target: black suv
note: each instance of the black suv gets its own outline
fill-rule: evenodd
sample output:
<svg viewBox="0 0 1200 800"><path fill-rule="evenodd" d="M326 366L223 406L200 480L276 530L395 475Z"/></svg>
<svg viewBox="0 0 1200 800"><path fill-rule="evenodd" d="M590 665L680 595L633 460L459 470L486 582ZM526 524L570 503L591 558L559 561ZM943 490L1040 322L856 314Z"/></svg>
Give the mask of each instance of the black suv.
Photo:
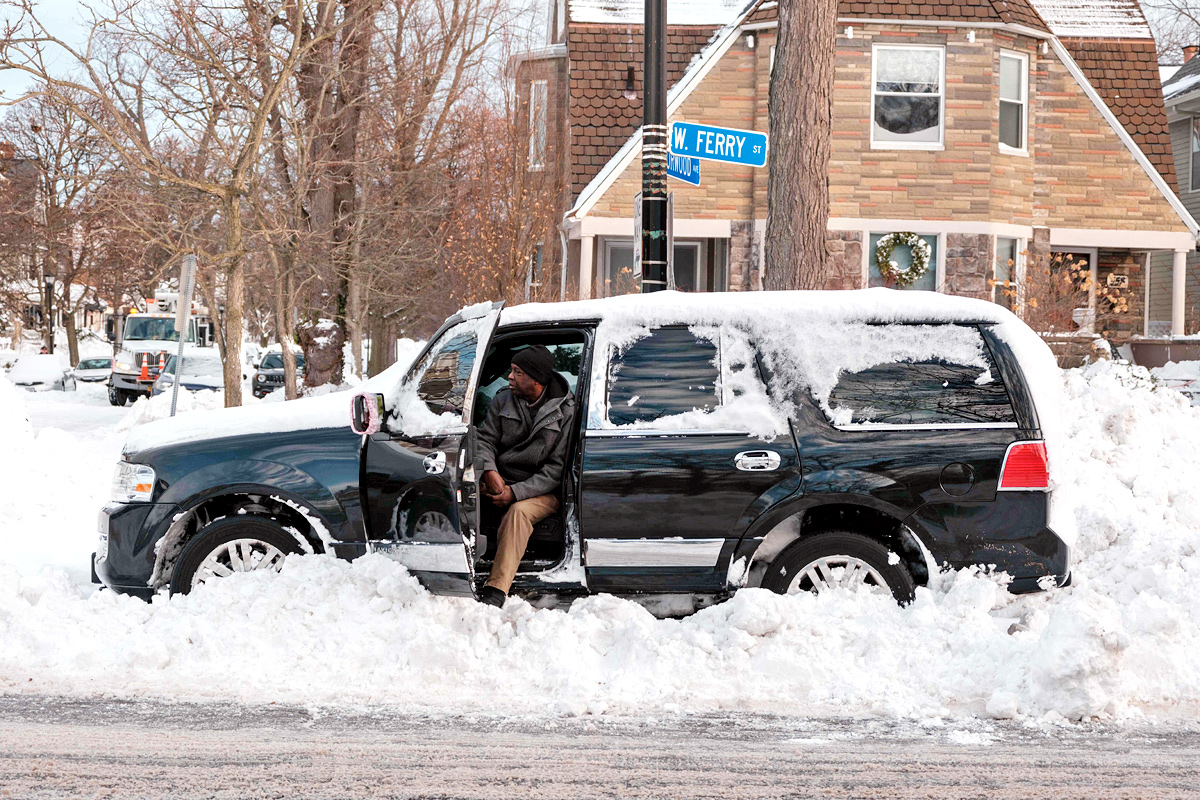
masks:
<svg viewBox="0 0 1200 800"><path fill-rule="evenodd" d="M1068 548L1049 526L1051 499L1045 444L1022 360L1052 358L1034 334L1005 310L982 301L871 290L833 293L756 293L744 297L661 294L589 302L466 309L446 322L403 376L382 376L354 401L354 427L315 427L146 446L137 443L171 441L169 420L145 425L117 471L118 500L103 512L98 577L114 589L146 595L163 586L186 592L197 582L240 570L275 567L287 553L327 550L347 558L373 550L401 562L433 592L471 596L489 572L495 539L478 500L474 434L518 349L544 344L579 400L559 513L536 528L512 591L543 602L593 592L664 598L673 613L714 602L747 585L787 592L867 585L907 602L932 568L990 564L1010 574L1015 593L1067 583Z"/></svg>

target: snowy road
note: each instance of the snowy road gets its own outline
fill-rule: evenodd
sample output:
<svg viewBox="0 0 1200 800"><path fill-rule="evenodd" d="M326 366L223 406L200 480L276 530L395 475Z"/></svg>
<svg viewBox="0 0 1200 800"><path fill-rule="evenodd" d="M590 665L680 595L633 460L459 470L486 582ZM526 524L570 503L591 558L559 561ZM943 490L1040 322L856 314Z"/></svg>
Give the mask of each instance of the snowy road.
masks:
<svg viewBox="0 0 1200 800"><path fill-rule="evenodd" d="M426 718L391 715L323 715L292 706L265 710L229 706L77 701L40 697L0 697L0 796L37 800L86 797L127 798L402 798L772 798L795 797L919 798L1009 797L1070 799L1200 797L1195 765L1200 759L1200 733L1078 726L1053 732L1011 724L982 724L974 730L882 721L810 721L769 717L696 717L667 721L612 719L527 722Z"/></svg>

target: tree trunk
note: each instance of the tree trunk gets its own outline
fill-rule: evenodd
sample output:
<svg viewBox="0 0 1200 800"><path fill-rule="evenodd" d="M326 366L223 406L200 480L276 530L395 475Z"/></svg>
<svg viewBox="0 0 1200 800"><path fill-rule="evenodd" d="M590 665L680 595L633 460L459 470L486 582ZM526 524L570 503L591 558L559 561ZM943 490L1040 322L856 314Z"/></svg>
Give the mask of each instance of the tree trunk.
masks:
<svg viewBox="0 0 1200 800"><path fill-rule="evenodd" d="M242 213L239 196L232 194L224 203L227 218L226 249L230 261L227 268L225 329L224 334L223 367L225 407L242 406L242 344L245 267L245 257L242 250L243 240Z"/></svg>
<svg viewBox="0 0 1200 800"><path fill-rule="evenodd" d="M382 319L377 310L375 315L368 318L369 332L372 343L368 368L368 375L372 377L387 369L395 360L396 339L391 325L388 320Z"/></svg>
<svg viewBox="0 0 1200 800"><path fill-rule="evenodd" d="M297 399L298 391L296 364L293 338L291 334L291 323L290 312L292 308L290 286L290 257L286 255L281 258L273 246L269 245L268 252L274 271L274 283L277 288L273 295L276 341L280 344L282 361L284 366L284 384L285 400Z"/></svg>
<svg viewBox="0 0 1200 800"><path fill-rule="evenodd" d="M829 170L837 6L833 0L786 0L778 5L779 25L769 96L769 120L768 211L765 242L764 285L767 289L817 289L823 286L827 272L826 244L829 212L828 174Z"/></svg>
<svg viewBox="0 0 1200 800"><path fill-rule="evenodd" d="M322 320L320 323L301 326L297 334L306 356L304 385L309 389L326 384L340 384L343 380L343 346L345 341L342 327L329 320Z"/></svg>
<svg viewBox="0 0 1200 800"><path fill-rule="evenodd" d="M68 345L70 364L73 366L79 364L79 351L78 334L75 322L75 314L73 312L65 314L65 326Z"/></svg>

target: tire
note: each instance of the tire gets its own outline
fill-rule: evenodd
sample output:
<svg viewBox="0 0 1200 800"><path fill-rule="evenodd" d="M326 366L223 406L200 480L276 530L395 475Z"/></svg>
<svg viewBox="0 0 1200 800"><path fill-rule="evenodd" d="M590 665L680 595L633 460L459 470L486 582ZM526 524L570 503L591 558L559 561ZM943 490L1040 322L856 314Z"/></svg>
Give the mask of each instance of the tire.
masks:
<svg viewBox="0 0 1200 800"><path fill-rule="evenodd" d="M173 570L170 588L171 594L186 594L199 583L233 573L267 569L278 570L286 556L302 552L300 545L292 535L271 519L244 515L238 515L217 520L205 526L189 541L180 554Z"/></svg>
<svg viewBox="0 0 1200 800"><path fill-rule="evenodd" d="M108 397L109 401L112 406L125 406L126 397L124 391L109 384L108 389Z"/></svg>
<svg viewBox="0 0 1200 800"><path fill-rule="evenodd" d="M864 535L847 531L829 531L800 539L787 547L771 562L762 580L762 587L783 594L805 591L820 592L823 588L844 585L848 588L862 584L878 586L892 595L903 606L913 600L916 586L914 578L904 562L883 544Z"/></svg>

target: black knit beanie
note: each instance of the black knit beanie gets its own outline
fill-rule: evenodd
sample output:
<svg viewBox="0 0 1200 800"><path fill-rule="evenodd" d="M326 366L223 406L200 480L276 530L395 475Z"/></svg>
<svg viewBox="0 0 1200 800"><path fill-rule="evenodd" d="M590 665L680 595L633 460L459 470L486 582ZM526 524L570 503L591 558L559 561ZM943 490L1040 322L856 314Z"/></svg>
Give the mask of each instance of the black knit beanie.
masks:
<svg viewBox="0 0 1200 800"><path fill-rule="evenodd" d="M514 354L511 363L519 368L540 384L548 385L554 373L554 357L544 345L533 345Z"/></svg>

